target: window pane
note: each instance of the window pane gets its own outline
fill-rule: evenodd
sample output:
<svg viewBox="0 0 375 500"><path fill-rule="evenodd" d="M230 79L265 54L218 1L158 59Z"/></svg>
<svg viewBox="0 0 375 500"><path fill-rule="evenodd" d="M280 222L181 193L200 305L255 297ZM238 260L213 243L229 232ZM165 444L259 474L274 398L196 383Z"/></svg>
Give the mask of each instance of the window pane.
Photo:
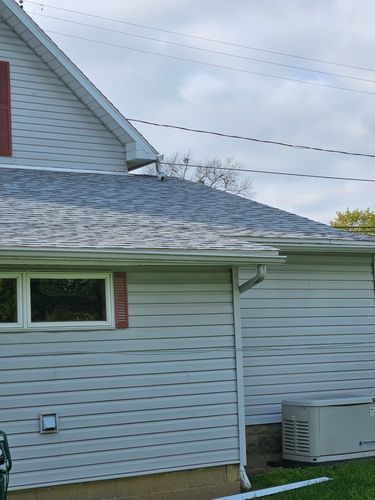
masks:
<svg viewBox="0 0 375 500"><path fill-rule="evenodd" d="M31 279L31 316L32 322L60 322L83 321L106 321L107 317L106 312L105 283L105 279Z"/></svg>
<svg viewBox="0 0 375 500"><path fill-rule="evenodd" d="M0 323L17 323L17 280L14 278L0 278Z"/></svg>

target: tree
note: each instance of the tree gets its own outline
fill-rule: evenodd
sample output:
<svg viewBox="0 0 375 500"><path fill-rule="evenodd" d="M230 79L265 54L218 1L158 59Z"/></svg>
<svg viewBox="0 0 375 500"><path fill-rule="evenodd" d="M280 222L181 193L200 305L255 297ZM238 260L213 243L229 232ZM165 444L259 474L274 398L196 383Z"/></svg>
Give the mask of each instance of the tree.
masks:
<svg viewBox="0 0 375 500"><path fill-rule="evenodd" d="M336 218L331 221L330 224L332 226L342 228L354 232L363 233L369 235L375 235L375 212L369 208L365 210L356 209L352 210L348 209L344 212L336 212Z"/></svg>
<svg viewBox="0 0 375 500"><path fill-rule="evenodd" d="M194 160L193 156L189 150L188 152L183 154L176 153L172 156L164 160L162 167L167 176L186 179L197 183L202 184L235 194L247 197L254 196L253 184L250 179L241 177L238 171L232 170L241 166L233 157L229 157L223 160L214 157L203 162ZM155 173L152 169L148 168L146 173Z"/></svg>

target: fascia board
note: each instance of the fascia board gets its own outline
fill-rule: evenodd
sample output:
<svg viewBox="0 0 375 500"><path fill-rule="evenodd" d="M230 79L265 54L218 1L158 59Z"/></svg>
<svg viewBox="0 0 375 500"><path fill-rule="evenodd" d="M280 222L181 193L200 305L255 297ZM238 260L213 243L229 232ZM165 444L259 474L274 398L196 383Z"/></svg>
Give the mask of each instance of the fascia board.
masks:
<svg viewBox="0 0 375 500"><path fill-rule="evenodd" d="M242 252L218 251L190 251L146 250L142 249L129 251L119 250L64 249L40 249L0 248L0 265L28 265L81 266L122 266L180 265L207 266L228 265L226 266L256 264L275 265L284 264L286 257L280 256L276 250L262 250Z"/></svg>
<svg viewBox="0 0 375 500"><path fill-rule="evenodd" d="M246 241L253 243L275 246L282 251L297 252L301 250L319 252L342 252L365 253L375 254L375 242L357 241L349 241L330 239L326 239L322 240L318 239L295 239L281 238L283 239L268 238L246 237ZM241 234L241 240L245 240L244 239Z"/></svg>
<svg viewBox="0 0 375 500"><path fill-rule="evenodd" d="M0 0L0 16L6 23L10 25L38 56L42 58L52 71L57 71L58 65L71 77L71 82L78 85L77 89L84 89L99 106L103 113L112 119L129 138L129 142L135 141L139 149L145 153L145 158L150 158L150 163L157 158L158 152L143 136L109 101L81 71L52 40L26 13L14 0ZM45 56L41 55L40 48L40 44L45 50ZM91 110L101 121L100 112L95 112ZM24 30L20 30L17 22L21 23ZM114 129L110 131L116 136L116 132ZM64 83L68 85L67 81L63 79Z"/></svg>

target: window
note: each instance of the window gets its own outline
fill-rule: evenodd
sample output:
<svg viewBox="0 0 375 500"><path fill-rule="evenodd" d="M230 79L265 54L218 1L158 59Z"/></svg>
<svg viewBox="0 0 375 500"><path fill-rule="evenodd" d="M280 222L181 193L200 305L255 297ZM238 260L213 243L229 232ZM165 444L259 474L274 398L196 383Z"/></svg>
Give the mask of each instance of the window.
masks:
<svg viewBox="0 0 375 500"><path fill-rule="evenodd" d="M30 278L30 304L31 322L63 322L86 321L107 321L106 299L105 288L105 279L69 278Z"/></svg>
<svg viewBox="0 0 375 500"><path fill-rule="evenodd" d="M17 327L21 326L20 319L21 314L20 309L20 278L18 274L12 273L8 274L0 274L0 327L6 326L9 327Z"/></svg>
<svg viewBox="0 0 375 500"><path fill-rule="evenodd" d="M126 277L125 273L69 273L46 273L26 272L24 273L0 273L0 329L12 327L25 328L44 328L65 329L70 327L77 328L110 327L127 328L127 298Z"/></svg>
<svg viewBox="0 0 375 500"><path fill-rule="evenodd" d="M12 156L11 124L11 114L10 91L10 68L8 62L0 61L0 156Z"/></svg>

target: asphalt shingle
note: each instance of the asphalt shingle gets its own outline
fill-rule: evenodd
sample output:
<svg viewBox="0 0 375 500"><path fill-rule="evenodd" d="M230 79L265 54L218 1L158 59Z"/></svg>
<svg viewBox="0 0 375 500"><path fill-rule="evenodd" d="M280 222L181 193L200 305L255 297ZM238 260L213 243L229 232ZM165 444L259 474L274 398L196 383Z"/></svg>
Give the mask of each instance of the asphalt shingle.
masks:
<svg viewBox="0 0 375 500"><path fill-rule="evenodd" d="M302 238L308 239L369 240L365 237L338 230L317 222L243 198L180 179L169 178L162 182L151 176L133 175L111 175L0 168L0 246L28 248L37 247L51 248L138 249L186 249L249 250L263 248L235 236L244 234L253 237Z"/></svg>

